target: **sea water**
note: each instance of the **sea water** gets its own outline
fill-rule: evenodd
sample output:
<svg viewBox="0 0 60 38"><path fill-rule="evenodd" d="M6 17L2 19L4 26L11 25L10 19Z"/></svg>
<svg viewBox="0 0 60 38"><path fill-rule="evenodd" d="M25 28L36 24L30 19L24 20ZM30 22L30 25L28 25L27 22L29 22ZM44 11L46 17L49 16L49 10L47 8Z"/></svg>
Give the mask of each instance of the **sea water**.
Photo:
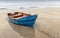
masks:
<svg viewBox="0 0 60 38"><path fill-rule="evenodd" d="M18 2L14 1L16 2L11 1L13 2L7 2L9 1L3 2L1 0L0 4L0 8L4 8L15 9L22 9L31 8L35 8L33 9L38 8L43 8L56 7L60 7L60 1L24 1L20 2L22 1L16 1Z"/></svg>

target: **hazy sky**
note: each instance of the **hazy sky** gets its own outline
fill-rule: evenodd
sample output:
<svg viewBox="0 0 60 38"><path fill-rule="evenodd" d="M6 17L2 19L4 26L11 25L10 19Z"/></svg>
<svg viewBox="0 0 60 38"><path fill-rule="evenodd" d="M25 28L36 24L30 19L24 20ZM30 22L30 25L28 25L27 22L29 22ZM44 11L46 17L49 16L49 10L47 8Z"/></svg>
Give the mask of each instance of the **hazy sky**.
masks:
<svg viewBox="0 0 60 38"><path fill-rule="evenodd" d="M60 1L60 0L0 0L0 2L39 2L43 1L45 2L48 1L46 2L51 1Z"/></svg>
<svg viewBox="0 0 60 38"><path fill-rule="evenodd" d="M1 1L60 1L58 0L0 0Z"/></svg>

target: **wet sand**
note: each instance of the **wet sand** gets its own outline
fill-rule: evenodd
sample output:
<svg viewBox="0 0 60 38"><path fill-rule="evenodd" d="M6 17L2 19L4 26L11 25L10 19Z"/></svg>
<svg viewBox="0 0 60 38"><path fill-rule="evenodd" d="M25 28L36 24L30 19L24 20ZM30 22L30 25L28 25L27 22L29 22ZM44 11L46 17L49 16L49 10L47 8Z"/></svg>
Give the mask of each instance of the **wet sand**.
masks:
<svg viewBox="0 0 60 38"><path fill-rule="evenodd" d="M46 8L42 9L27 9L29 10L25 9L20 9L12 10L14 9L10 10L1 10L0 13L0 38L60 38L60 29L59 31L60 27L60 8ZM34 28L26 27L27 26L23 26L19 25L21 26L17 25L16 25L8 21L8 18L6 14L10 12L14 12L15 11L20 11L33 14L38 14L38 17L36 22Z"/></svg>

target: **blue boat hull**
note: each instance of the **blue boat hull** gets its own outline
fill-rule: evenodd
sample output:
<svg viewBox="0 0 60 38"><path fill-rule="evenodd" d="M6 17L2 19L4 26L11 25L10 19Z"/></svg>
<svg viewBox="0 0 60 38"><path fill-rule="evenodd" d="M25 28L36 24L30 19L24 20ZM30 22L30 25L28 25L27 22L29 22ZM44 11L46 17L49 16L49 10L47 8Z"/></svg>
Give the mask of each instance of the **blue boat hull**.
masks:
<svg viewBox="0 0 60 38"><path fill-rule="evenodd" d="M9 20L13 23L21 25L33 27L37 18L37 15L33 15L29 16L26 17L22 18L21 18L17 20L13 19L12 18L8 16Z"/></svg>

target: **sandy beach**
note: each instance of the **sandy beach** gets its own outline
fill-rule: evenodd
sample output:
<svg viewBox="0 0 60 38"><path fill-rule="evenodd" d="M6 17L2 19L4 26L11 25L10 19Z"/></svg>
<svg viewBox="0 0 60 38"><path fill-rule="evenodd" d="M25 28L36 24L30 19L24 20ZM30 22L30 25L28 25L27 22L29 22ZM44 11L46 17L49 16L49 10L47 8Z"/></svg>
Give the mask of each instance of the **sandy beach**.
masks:
<svg viewBox="0 0 60 38"><path fill-rule="evenodd" d="M60 27L60 8L45 8L41 9L14 9L4 10L0 10L0 38L60 38L60 29L59 31ZM21 12L19 11L28 13L33 14L38 14L38 17L35 24L34 28L26 27L27 26L16 25L8 21L8 18L7 13L14 12L17 11Z"/></svg>

